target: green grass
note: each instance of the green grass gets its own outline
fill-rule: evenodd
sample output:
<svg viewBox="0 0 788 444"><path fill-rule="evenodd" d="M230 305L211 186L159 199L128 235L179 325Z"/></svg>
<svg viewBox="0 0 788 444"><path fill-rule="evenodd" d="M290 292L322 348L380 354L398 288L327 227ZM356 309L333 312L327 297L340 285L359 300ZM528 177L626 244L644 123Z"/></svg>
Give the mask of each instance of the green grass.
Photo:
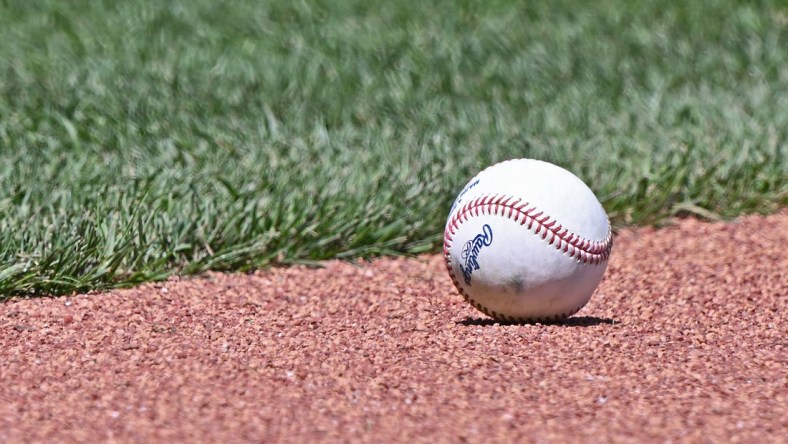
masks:
<svg viewBox="0 0 788 444"><path fill-rule="evenodd" d="M290 1L142 0L127 2L90 0L58 1L0 0L0 294L54 294L127 285L180 273L232 270L323 259L437 251L450 202L465 182L483 166L511 157L535 157L566 166L592 186L616 225L652 224L679 213L726 219L743 213L775 211L788 203L788 1L750 1L567 1Z"/></svg>

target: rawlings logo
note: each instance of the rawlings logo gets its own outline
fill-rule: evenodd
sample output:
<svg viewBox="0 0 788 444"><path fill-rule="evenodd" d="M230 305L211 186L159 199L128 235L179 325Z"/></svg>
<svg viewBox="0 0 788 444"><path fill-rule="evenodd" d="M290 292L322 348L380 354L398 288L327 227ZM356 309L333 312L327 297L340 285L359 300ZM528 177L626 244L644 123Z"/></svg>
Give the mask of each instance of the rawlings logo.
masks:
<svg viewBox="0 0 788 444"><path fill-rule="evenodd" d="M492 228L487 224L485 224L482 229L482 233L475 236L473 240L468 241L464 246L461 255L465 262L464 266L460 263L460 269L462 272L466 284L471 286L471 276L473 271L479 269L478 256L482 247L491 245L493 237Z"/></svg>

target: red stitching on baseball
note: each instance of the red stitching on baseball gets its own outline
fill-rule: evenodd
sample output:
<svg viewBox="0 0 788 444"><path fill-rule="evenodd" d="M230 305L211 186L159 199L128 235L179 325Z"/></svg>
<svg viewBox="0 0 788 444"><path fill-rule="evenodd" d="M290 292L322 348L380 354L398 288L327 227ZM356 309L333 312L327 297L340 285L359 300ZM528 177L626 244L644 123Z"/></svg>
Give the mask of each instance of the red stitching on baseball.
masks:
<svg viewBox="0 0 788 444"><path fill-rule="evenodd" d="M598 263L608 258L612 247L612 237L610 231L603 241L591 241L571 232L542 211L532 214L537 208L533 207L523 210L528 204L518 205L519 199L511 202L512 196L483 195L466 205L453 216L449 224L454 230L449 231L445 238L450 241L461 223L467 222L469 215L492 214L498 215L498 205L510 209L508 216L504 210L501 215L517 222L520 216L524 217L519 224L524 225L527 220L529 229L533 229L533 225L536 224L534 234L541 235L542 239L546 239L548 234L552 234L549 244L554 246L559 250L569 250L572 246L570 256L578 255L578 260L584 263ZM555 243L556 238L561 242ZM568 244L564 247L562 243Z"/></svg>

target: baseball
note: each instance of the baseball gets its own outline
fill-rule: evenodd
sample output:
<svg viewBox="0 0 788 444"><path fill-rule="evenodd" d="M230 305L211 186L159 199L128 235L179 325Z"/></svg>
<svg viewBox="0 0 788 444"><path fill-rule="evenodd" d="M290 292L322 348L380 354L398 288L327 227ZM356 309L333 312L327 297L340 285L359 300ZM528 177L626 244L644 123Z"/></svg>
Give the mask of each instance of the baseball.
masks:
<svg viewBox="0 0 788 444"><path fill-rule="evenodd" d="M547 162L529 159L514 159L490 166L471 179L458 196L451 208L444 232L444 254L448 271L457 289L470 304L489 316L506 321L556 321L570 316L585 306L602 279L612 247L612 235L607 215L593 192L577 177L569 171Z"/></svg>

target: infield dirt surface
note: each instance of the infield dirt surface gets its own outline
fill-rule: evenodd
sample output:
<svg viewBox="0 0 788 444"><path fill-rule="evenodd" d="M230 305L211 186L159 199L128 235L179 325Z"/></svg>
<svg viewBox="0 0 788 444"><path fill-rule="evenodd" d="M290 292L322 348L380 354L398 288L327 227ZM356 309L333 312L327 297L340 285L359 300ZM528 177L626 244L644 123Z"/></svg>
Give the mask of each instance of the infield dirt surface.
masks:
<svg viewBox="0 0 788 444"><path fill-rule="evenodd" d="M563 324L499 325L467 305L453 288L440 256L375 260L371 262L327 262L322 268L294 267L273 269L246 275L209 274L106 293L54 298L15 299L0 304L0 442L671 442L785 442L788 429L788 378L786 340L788 277L788 212L766 217L749 216L730 223L706 223L688 219L659 230L648 228L621 231L615 238L611 261L601 286L586 307Z"/></svg>

